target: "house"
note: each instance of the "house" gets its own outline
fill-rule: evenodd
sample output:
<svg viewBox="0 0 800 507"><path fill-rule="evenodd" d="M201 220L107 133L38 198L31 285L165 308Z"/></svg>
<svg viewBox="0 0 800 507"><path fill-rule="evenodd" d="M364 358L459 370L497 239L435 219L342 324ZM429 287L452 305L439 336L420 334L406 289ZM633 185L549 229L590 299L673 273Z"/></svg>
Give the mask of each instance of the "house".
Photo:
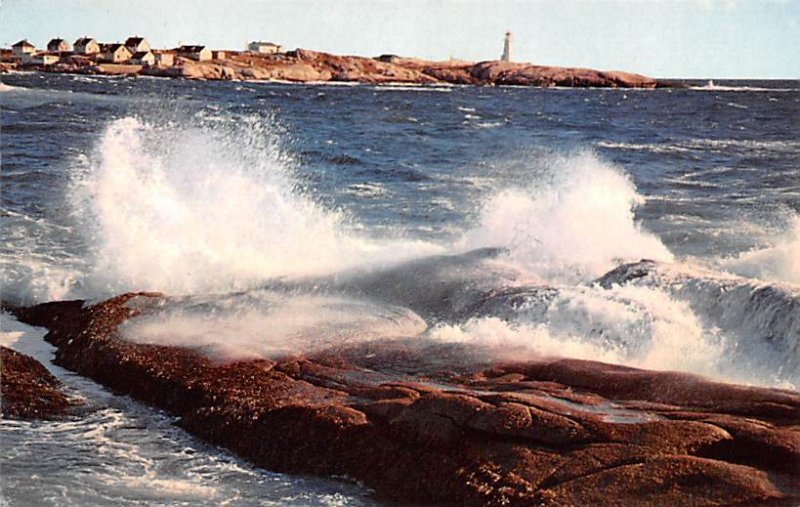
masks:
<svg viewBox="0 0 800 507"><path fill-rule="evenodd" d="M36 54L31 58L30 63L41 65L51 65L57 63L61 58L56 54L42 52Z"/></svg>
<svg viewBox="0 0 800 507"><path fill-rule="evenodd" d="M49 41L47 45L47 52L65 52L70 51L70 46L68 42L63 39L59 38L54 38Z"/></svg>
<svg viewBox="0 0 800 507"><path fill-rule="evenodd" d="M284 52L282 46L269 42L257 41L253 41L248 44L247 49L249 51L264 54L271 54Z"/></svg>
<svg viewBox="0 0 800 507"><path fill-rule="evenodd" d="M100 53L100 47L96 40L92 38L88 37L84 37L76 40L73 45L75 53L85 55L90 55Z"/></svg>
<svg viewBox="0 0 800 507"><path fill-rule="evenodd" d="M213 59L218 60L222 60L226 59L226 52L222 50L214 50L216 51L212 51L212 55Z"/></svg>
<svg viewBox="0 0 800 507"><path fill-rule="evenodd" d="M155 63L155 57L153 53L149 51L143 52L138 52L132 55L129 61L129 63L137 65L149 66L153 66Z"/></svg>
<svg viewBox="0 0 800 507"><path fill-rule="evenodd" d="M131 52L121 43L113 43L109 44L100 44L101 59L106 62L113 63L120 63L127 62L132 56Z"/></svg>
<svg viewBox="0 0 800 507"><path fill-rule="evenodd" d="M170 67L174 65L174 54L170 52L156 52L154 56L155 65L159 67Z"/></svg>
<svg viewBox="0 0 800 507"><path fill-rule="evenodd" d="M127 49L133 54L144 52L151 52L151 47L148 42L145 38L136 36L137 37L130 37L126 40L124 44Z"/></svg>
<svg viewBox="0 0 800 507"><path fill-rule="evenodd" d="M13 45L12 49L14 56L20 58L24 61L28 61L33 54L36 53L36 47L32 44L25 40L21 40Z"/></svg>
<svg viewBox="0 0 800 507"><path fill-rule="evenodd" d="M178 56L191 59L198 61L210 60L212 58L212 54L211 50L204 46L200 45L183 45L177 49Z"/></svg>

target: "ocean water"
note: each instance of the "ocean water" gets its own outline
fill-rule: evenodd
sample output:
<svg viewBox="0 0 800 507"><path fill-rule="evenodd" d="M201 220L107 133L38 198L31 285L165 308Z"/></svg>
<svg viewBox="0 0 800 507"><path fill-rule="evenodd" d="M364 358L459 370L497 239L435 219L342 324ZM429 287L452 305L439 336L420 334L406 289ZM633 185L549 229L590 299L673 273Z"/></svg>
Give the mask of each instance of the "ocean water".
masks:
<svg viewBox="0 0 800 507"><path fill-rule="evenodd" d="M3 75L0 96L2 112L2 199L0 263L1 298L24 304L66 298L100 299L129 290L156 290L177 296L161 313L129 322L123 329L126 339L200 348L221 358L268 357L319 350L342 342L400 339L477 346L486 359L521 359L557 355L694 373L725 381L798 389L800 374L800 81L690 82L687 89L635 90L297 85L270 83L203 82L16 73ZM254 468L171 427L168 417L128 400L117 400L92 383L56 369L72 388L99 408L86 421L53 423L0 422L4 450L2 488L8 503L104 504L118 498L131 505L174 503L219 505L284 504L370 504L369 492L354 484L287 477ZM41 336L4 316L5 342L41 344ZM55 455L55 479L47 481L32 449Z"/></svg>

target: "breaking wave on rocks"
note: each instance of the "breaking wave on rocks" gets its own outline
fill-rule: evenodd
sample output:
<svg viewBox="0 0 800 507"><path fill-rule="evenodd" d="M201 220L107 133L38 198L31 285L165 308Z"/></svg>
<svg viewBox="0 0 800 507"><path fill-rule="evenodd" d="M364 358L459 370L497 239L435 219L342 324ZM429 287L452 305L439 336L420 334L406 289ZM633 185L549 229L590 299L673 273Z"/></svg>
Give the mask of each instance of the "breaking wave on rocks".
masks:
<svg viewBox="0 0 800 507"><path fill-rule="evenodd" d="M784 232L773 239L770 244L755 248L733 257L728 257L719 261L720 266L724 269L743 276L765 280L778 283L788 283L800 286L800 216L795 215L789 222Z"/></svg>
<svg viewBox="0 0 800 507"><path fill-rule="evenodd" d="M623 261L644 258L671 261L673 256L659 238L645 230L635 216L635 208L645 202L631 180L620 170L589 153L581 153L568 157L554 157L545 171L529 176L533 179L529 187L508 189L495 194L483 207L480 226L465 235L464 244L471 248L486 247L503 247L508 249L514 264L539 281L550 283L584 281L601 275Z"/></svg>
<svg viewBox="0 0 800 507"><path fill-rule="evenodd" d="M555 355L592 359L656 369L677 369L731 380L770 385L796 385L798 295L767 285L780 303L753 300L760 280L798 283L798 220L785 236L760 249L719 260L718 268L740 276L696 270L673 252L636 217L644 199L626 172L590 152L547 156L509 184L497 180L475 210L476 221L455 240L432 242L409 238L401 229L385 229L380 237L346 211L325 206L298 180L296 163L282 148L275 128L262 118L247 117L237 122L199 116L190 126L168 122L156 123L129 117L111 122L103 134L93 155L80 160L71 185L71 202L86 239L88 267L68 295L96 299L131 290L153 290L180 297L154 313L131 321L122 331L131 340L197 348L219 358L268 357L313 353L336 346L371 341L412 338L429 343L469 344L483 349L487 357L511 360ZM660 267L640 279L598 284L609 271L646 257ZM356 195L364 199L390 199L390 194Z"/></svg>
<svg viewBox="0 0 800 507"><path fill-rule="evenodd" d="M252 125L251 137L236 141L203 128L166 132L133 119L114 122L103 139L96 164L89 173L87 201L96 221L99 239L94 277L119 290L147 289L189 294L246 290L243 294L185 298L155 315L134 320L124 331L131 340L199 348L217 357L270 357L313 352L348 343L414 337L435 342L478 344L494 357L516 358L563 355L659 369L675 369L755 383L794 382L780 358L745 361L743 342L768 342L768 329L747 334L715 317L721 309L697 303L708 300L708 286L700 282L678 291L675 279L663 278L645 286L628 284L599 287L592 282L622 263L648 258L673 266L674 256L658 237L644 229L634 214L644 200L625 173L590 153L551 158L545 170L532 171L527 187L499 188L481 205L479 224L453 243L437 245L395 238L375 239L353 233L345 213L327 210L299 188L292 179L291 164L260 124ZM170 150L152 150L148 139L170 135ZM457 254L494 248L492 255ZM439 302L448 298L460 301L459 305ZM777 244L770 260L784 249ZM439 259L429 255L452 252ZM440 294L442 283L451 288Z"/></svg>

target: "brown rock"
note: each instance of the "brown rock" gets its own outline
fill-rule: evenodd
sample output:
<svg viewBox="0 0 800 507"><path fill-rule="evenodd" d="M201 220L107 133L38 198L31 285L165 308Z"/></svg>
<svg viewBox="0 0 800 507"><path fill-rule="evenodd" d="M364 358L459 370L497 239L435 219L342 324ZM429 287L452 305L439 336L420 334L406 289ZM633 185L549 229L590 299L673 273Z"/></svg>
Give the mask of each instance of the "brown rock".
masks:
<svg viewBox="0 0 800 507"><path fill-rule="evenodd" d="M277 471L351 477L374 489L378 496L400 502L481 505L788 505L800 501L798 426L800 395L791 391L728 385L674 372L654 372L587 361L547 360L486 368L459 362L442 372L440 359L424 348L408 349L402 341L376 342L280 360L254 360L220 364L190 350L129 343L118 338L117 327L128 318L155 309L164 297L152 294L128 294L84 309L80 302L52 303L29 308L10 308L21 320L51 328L47 338L58 347L57 361L114 389L178 415L180 426L206 440L224 446L257 465ZM403 370L429 373L397 374L396 361L402 361Z"/></svg>
<svg viewBox="0 0 800 507"><path fill-rule="evenodd" d="M0 346L0 406L3 417L17 419L47 419L68 414L76 402L67 397L63 390L63 384L57 379L41 364L31 357L7 348Z"/></svg>
<svg viewBox="0 0 800 507"><path fill-rule="evenodd" d="M524 63L489 61L475 63L457 60L429 61L392 55L383 55L377 58L337 55L300 48L283 54L264 55L245 52L232 52L226 59L200 62L185 58L177 58L176 66L164 68L133 65L100 63L91 58L74 55L56 65L36 68L41 71L116 75L135 75L139 74L178 78L209 80L282 80L298 82L322 82L329 81L371 83L494 85L589 87L623 87L650 88L674 86L642 75L616 71L601 71L589 69L540 66Z"/></svg>

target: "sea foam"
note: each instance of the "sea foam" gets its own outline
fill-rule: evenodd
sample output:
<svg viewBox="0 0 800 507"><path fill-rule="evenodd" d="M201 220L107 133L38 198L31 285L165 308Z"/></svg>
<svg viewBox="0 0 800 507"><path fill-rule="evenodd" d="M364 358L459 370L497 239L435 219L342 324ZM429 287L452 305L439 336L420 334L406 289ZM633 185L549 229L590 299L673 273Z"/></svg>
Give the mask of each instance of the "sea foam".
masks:
<svg viewBox="0 0 800 507"><path fill-rule="evenodd" d="M540 281L552 283L584 281L603 274L625 259L634 260L645 258L672 261L673 256L658 237L646 231L635 218L635 208L644 201L632 182L622 171L591 153L587 152L567 157L553 157L544 173L532 174L530 185L499 191L484 205L479 226L465 235L463 243L467 248L490 247L504 247L510 249L512 262Z"/></svg>
<svg viewBox="0 0 800 507"><path fill-rule="evenodd" d="M733 257L724 258L718 262L723 269L745 276L778 283L788 283L800 287L800 216L795 215L788 223L784 231L769 241L767 245L755 248Z"/></svg>

